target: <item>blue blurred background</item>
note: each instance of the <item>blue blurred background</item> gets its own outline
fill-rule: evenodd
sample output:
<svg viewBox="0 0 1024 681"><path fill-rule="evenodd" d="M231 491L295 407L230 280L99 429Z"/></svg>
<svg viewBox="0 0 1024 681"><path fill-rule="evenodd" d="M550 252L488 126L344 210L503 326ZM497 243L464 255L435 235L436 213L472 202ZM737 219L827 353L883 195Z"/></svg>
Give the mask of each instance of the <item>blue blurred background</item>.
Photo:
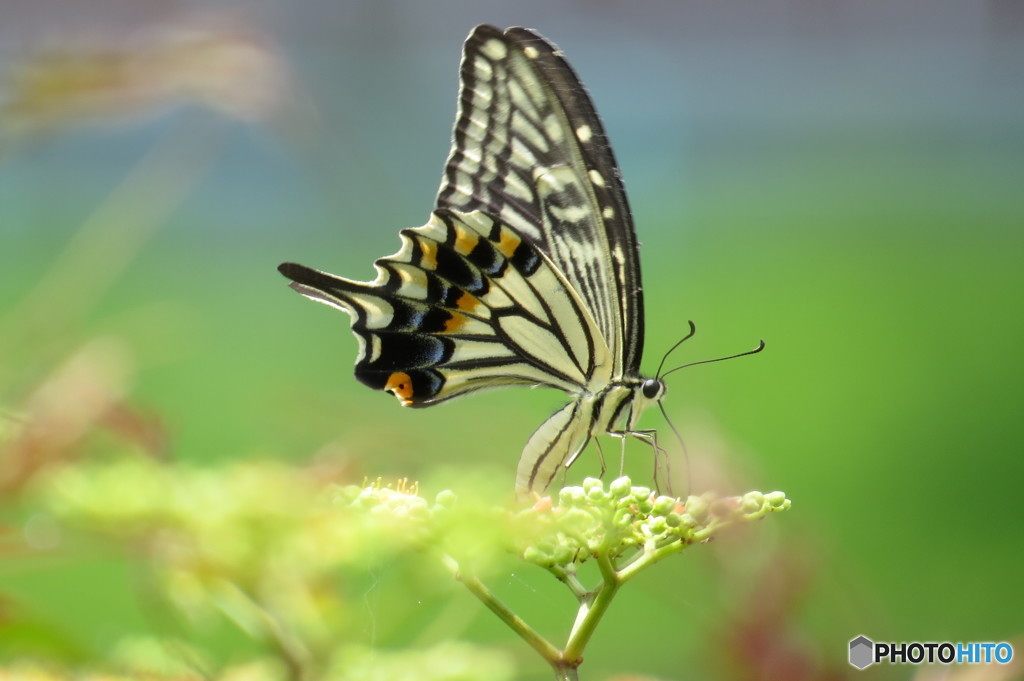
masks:
<svg viewBox="0 0 1024 681"><path fill-rule="evenodd" d="M767 628L782 631L769 654L799 661L790 678L844 678L846 641L861 633L877 640L1023 640L1021 521L1024 249L1024 4L1011 0L729 0L722 2L462 2L271 0L188 2L6 1L0 11L0 55L9 66L0 146L0 399L12 408L62 359L92 338L116 338L130 361L126 390L137 407L160 421L174 457L198 461L261 456L303 461L326 450L349 458L353 478L405 475L443 482L438 466L484 465L511 480L521 443L565 398L550 391L510 390L483 394L430 410L402 410L389 395L367 391L350 376L357 347L345 317L299 299L274 269L291 259L354 278L372 279L372 260L398 248L397 229L424 223L450 142L461 42L475 23L534 27L563 49L594 97L621 165L641 241L647 312L646 372L694 319L699 333L678 353L678 362L728 354L768 341L764 354L673 374L666 407L688 442L695 490L785 489L794 509L729 541L667 563L623 594L587 661L607 677L629 671L673 678L761 678L741 670ZM47 94L24 68L65 50L157 51L163 46L174 58L153 57L159 77L127 75L111 96ZM41 570L14 575L20 597L86 638L107 635L114 624L89 631L98 602L68 608L65 573ZM458 636L503 642L499 627L483 609ZM544 578L523 573L501 586L510 600L535 594ZM74 573L83 585L110 583L110 572L97 566ZM649 475L645 449L630 449L634 477ZM874 669L872 678L911 678L913 669ZM547 678L548 671L530 661L528 678ZM129 620L131 606L102 605ZM652 411L643 424L668 431Z"/></svg>

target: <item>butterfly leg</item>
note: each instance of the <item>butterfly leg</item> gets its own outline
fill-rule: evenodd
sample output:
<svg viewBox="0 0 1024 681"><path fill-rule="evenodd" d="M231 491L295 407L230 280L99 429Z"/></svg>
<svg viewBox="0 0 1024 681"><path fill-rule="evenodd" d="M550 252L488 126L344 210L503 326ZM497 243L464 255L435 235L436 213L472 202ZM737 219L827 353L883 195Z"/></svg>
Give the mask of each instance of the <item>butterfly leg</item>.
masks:
<svg viewBox="0 0 1024 681"><path fill-rule="evenodd" d="M620 437L620 466L619 475L620 477L624 475L624 471L626 451L626 434L624 433L618 437Z"/></svg>
<svg viewBox="0 0 1024 681"><path fill-rule="evenodd" d="M646 442L651 446L654 452L654 464L653 481L655 489L660 490L661 486L658 481L663 479L665 484L665 492L670 496L674 496L671 481L671 460L666 449L658 444L657 432L654 430L631 431L630 434ZM663 468L664 472L664 478L661 478L660 473Z"/></svg>
<svg viewBox="0 0 1024 681"><path fill-rule="evenodd" d="M602 479L607 471L605 459L603 452L603 448L601 447L599 439L595 437L593 441L595 444L598 451L599 456L600 470L598 477Z"/></svg>
<svg viewBox="0 0 1024 681"><path fill-rule="evenodd" d="M625 448L626 436L630 434L628 431L622 431L610 430L605 433L612 437L620 439L620 463L618 475L621 478L624 474L625 455L626 457Z"/></svg>
<svg viewBox="0 0 1024 681"><path fill-rule="evenodd" d="M626 436L635 438L651 446L654 456L653 482L655 489L660 489L659 478L660 471L664 466L666 492L670 495L672 494L671 483L671 467L667 450L658 443L657 431L652 429L639 430L608 431L609 435L620 438L622 442L622 457L620 461L620 476L624 473L625 448Z"/></svg>

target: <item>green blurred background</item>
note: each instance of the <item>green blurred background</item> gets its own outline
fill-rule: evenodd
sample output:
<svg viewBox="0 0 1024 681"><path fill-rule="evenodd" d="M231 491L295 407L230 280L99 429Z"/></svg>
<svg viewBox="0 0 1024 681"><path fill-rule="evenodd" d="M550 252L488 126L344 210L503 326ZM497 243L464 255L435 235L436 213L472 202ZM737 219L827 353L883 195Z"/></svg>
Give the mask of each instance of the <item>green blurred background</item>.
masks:
<svg viewBox="0 0 1024 681"><path fill-rule="evenodd" d="M289 290L274 268L289 259L355 278L372 278L371 260L398 248L397 229L425 222L450 142L461 41L476 23L531 26L560 45L591 92L621 164L640 236L647 309L646 372L694 320L699 333L678 352L677 362L728 354L767 340L764 354L673 374L665 407L688 441L695 490L783 489L794 509L728 541L668 562L624 592L587 657L595 679L632 671L667 678L750 678L720 659L741 655L743 623L786 631L784 649L811 665L804 678L845 678L846 641L861 633L877 640L1023 640L1022 533L1024 334L1024 5L1013 0L626 2L211 1L205 2L5 2L0 41L8 72L0 179L0 401L16 412L37 384L91 338L116 338L129 361L127 401L159 424L173 457L198 462L265 457L304 462L325 450L348 460L350 478L411 475L438 490L446 468L473 465L512 479L521 443L565 398L552 391L511 390L482 394L429 410L403 410L386 394L369 392L351 377L356 345L345 316L308 303ZM177 31L208 32L228 50L211 60L161 62L156 72L183 86L142 88L100 103L74 94L72 105L19 101L23 64L58 49L143 50ZM121 564L84 560L74 563L9 562L0 574L5 597L94 647L141 620ZM469 613L453 636L501 644L522 658L525 679L550 675L466 594L455 592ZM536 601L529 615L554 633L566 622L545 600L547 578L524 572L497 586L504 598ZM874 668L863 678L912 678L912 668ZM649 477L645 448L634 447L629 472ZM425 610L408 624L410 633L434 616ZM654 411L643 422L668 433ZM390 588L386 568L376 589Z"/></svg>

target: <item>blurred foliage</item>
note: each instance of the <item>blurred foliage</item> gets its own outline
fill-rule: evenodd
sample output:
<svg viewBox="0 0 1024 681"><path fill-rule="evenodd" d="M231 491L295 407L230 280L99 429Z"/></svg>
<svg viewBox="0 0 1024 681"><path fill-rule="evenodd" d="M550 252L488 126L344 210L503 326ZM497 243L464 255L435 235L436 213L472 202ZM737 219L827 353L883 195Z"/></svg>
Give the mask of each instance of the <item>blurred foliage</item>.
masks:
<svg viewBox="0 0 1024 681"><path fill-rule="evenodd" d="M136 673L141 663L153 677L235 678L237 664L215 659L225 651L209 649L205 637L215 619L232 623L263 654L246 663L290 679L402 679L431 658L445 661L413 674L424 679L512 678L513 662L499 651L448 642L429 650L378 655L347 643L358 633L353 594L346 588L355 577L410 554L413 571L442 574L414 566L440 557L454 575L522 637L541 646L552 666L562 661L561 653L514 613L517 604L502 605L480 579L502 573L513 555L545 568L578 598L580 610L565 652L573 670L618 588L642 570L692 544L705 543L723 529L789 507L782 493L715 499L705 496L680 500L658 495L621 477L605 490L599 479L563 489L555 507L548 498L515 513L494 504L495 494L476 486L468 499L445 489L432 504L401 483L395 488L380 485L339 487L324 482L322 469L249 462L201 469L133 456L56 467L34 477L25 504L32 514L25 535L36 550L52 550L81 532L106 540L109 548L138 563L149 583L150 608L166 602L188 627L173 637L157 639L120 636L104 660L115 669ZM592 557L602 565L600 584L588 590L577 577L578 569ZM32 657L31 638L7 652ZM417 596L412 586L405 602L393 605L408 610Z"/></svg>
<svg viewBox="0 0 1024 681"><path fill-rule="evenodd" d="M108 461L59 466L36 476L24 501L26 536L33 548L45 553L63 545L80 546L91 537L104 540L92 549L113 552L136 564L146 588L142 594L151 610L165 609L151 624L169 632L162 638L142 638L121 633L93 664L131 675L144 668L154 678L202 678L383 679L418 678L457 679L511 678L512 664L501 651L446 641L429 648L390 652L358 644L358 594L349 593L350 584L378 565L427 548L414 520L398 506L380 507L388 511L385 524L363 504L350 504L351 495L331 485L323 467L304 469L276 463L249 462L204 469L163 463L144 456L121 456ZM8 643L4 652L17 658L47 653L58 661L69 652L28 635ZM236 659L248 648L243 640L226 649L209 646L209 637L222 623L230 623L255 645L241 669ZM469 516L463 524L472 525L476 555L488 545L499 551L492 529ZM408 609L416 594L411 590L403 607L398 600L394 606Z"/></svg>

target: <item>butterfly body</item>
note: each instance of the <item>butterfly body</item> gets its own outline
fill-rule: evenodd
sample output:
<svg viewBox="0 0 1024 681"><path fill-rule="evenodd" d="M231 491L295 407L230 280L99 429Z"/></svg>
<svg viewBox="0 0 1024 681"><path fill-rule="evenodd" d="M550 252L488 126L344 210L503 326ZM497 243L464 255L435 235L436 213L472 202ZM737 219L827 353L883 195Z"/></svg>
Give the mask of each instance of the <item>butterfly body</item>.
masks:
<svg viewBox="0 0 1024 681"><path fill-rule="evenodd" d="M548 386L567 392L572 399L536 430L524 448L517 475L518 491L543 491L562 468L572 463L592 437L602 434L646 436L635 428L641 411L664 395L664 383L638 375L643 341L642 300L636 239L619 172L590 99L558 49L528 29L479 26L467 40L462 61L459 106L452 147L434 210L425 226L402 230L400 251L375 262L377 276L371 283L351 280L288 262L278 268L304 296L348 312L360 346L354 375L368 387L392 392L404 406L426 407L478 389L513 385Z"/></svg>

